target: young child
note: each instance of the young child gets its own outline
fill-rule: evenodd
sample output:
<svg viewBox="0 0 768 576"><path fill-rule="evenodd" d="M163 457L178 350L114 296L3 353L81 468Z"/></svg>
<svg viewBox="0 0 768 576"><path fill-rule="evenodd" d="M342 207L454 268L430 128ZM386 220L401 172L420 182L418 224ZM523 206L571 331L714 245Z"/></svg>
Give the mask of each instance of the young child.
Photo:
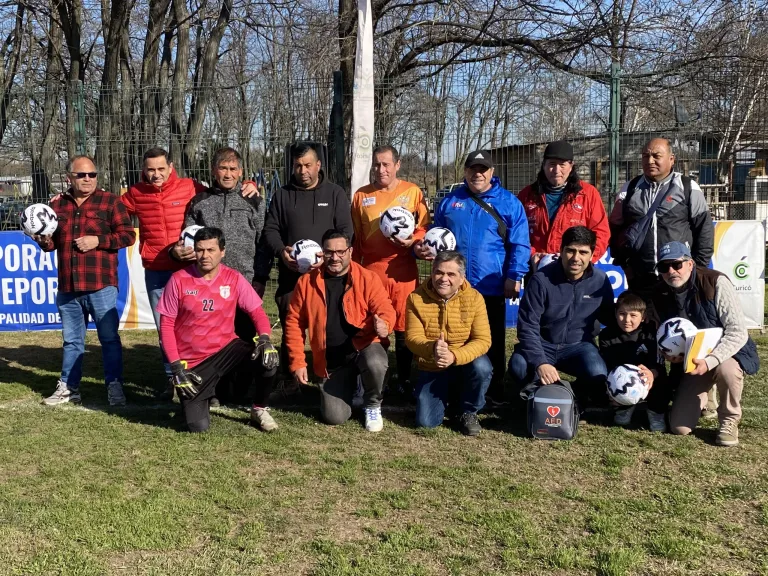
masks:
<svg viewBox="0 0 768 576"><path fill-rule="evenodd" d="M625 364L637 365L641 370L643 379L650 388L646 401L650 430L654 432L666 432L665 416L671 398L665 382L665 368L658 355L655 330L652 325L645 323L646 303L642 298L631 292L623 292L616 301L616 313L617 326L603 328L599 336L599 349L609 372L618 366ZM622 406L615 409L614 424L622 426L629 426L635 406Z"/></svg>

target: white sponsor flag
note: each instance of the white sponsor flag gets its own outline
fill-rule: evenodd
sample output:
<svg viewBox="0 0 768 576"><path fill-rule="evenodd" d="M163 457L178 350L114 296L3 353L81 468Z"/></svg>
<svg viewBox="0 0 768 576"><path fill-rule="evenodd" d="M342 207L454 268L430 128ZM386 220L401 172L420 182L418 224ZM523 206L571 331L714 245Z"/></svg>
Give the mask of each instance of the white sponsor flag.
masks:
<svg viewBox="0 0 768 576"><path fill-rule="evenodd" d="M727 275L734 285L740 300L748 328L762 328L764 324L765 272L765 229L763 221L717 221L715 227L714 253L712 260L713 268Z"/></svg>
<svg viewBox="0 0 768 576"><path fill-rule="evenodd" d="M374 134L374 97L372 13L370 0L358 0L358 23L353 98L352 164L351 190L352 196L361 187L369 184Z"/></svg>

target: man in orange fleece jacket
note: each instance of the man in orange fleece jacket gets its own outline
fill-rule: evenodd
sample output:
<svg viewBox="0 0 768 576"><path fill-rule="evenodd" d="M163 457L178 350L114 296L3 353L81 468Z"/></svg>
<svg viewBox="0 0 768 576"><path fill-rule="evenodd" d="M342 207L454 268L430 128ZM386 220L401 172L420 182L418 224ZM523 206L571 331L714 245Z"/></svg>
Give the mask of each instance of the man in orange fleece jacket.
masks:
<svg viewBox="0 0 768 576"><path fill-rule="evenodd" d="M485 405L485 395L491 381L493 368L487 354L491 344L491 333L483 296L465 279L466 259L457 251L442 251L435 257L430 278L408 297L406 312L406 343L418 360L419 373L415 392L417 400L416 421L418 426L432 428L442 424L447 405L458 421L459 428L464 435L475 436L482 431L476 415Z"/></svg>
<svg viewBox="0 0 768 576"><path fill-rule="evenodd" d="M289 370L298 384L308 384L308 376L304 345L307 330L313 357L313 371L323 379L321 386L321 417L332 426L340 424L350 419L352 400L360 376L363 385L366 431L377 432L382 429L381 406L382 394L389 359L383 345L395 324L395 312L378 276L352 261L352 248L348 234L335 230L329 230L322 237L323 265L301 276L296 285L288 309L285 326L285 341L288 352Z"/></svg>

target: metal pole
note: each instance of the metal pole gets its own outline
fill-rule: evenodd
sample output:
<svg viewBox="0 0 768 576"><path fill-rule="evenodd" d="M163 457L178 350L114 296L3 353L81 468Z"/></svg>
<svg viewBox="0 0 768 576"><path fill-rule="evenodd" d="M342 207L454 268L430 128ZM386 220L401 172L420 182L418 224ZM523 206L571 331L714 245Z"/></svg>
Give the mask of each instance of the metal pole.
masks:
<svg viewBox="0 0 768 576"><path fill-rule="evenodd" d="M86 155L86 136L85 117L84 94L83 82L79 80L75 80L73 88L75 93L74 96L75 114L76 114L74 130L75 134L76 150L76 154L81 155Z"/></svg>
<svg viewBox="0 0 768 576"><path fill-rule="evenodd" d="M621 71L620 65L616 62L612 62L611 67L611 86L610 91L611 95L610 106L610 141L609 162L610 160L608 210L612 209L614 201L620 189L619 174L620 152L620 145L621 89L620 83Z"/></svg>

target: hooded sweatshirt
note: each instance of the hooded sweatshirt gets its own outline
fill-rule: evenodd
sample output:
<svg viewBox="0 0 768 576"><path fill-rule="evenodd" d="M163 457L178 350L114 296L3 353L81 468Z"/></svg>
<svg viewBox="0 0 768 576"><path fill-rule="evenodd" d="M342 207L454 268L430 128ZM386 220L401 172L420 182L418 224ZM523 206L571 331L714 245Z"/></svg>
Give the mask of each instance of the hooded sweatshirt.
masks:
<svg viewBox="0 0 768 576"><path fill-rule="evenodd" d="M294 178L274 194L271 200L264 227L264 240L268 256L278 258L278 295L284 294L293 290L300 275L286 267L280 255L286 246L291 246L301 239L310 239L320 244L323 235L331 228L346 233L351 239L353 235L350 201L342 188L326 180L321 169L317 185L313 188L305 189L297 186ZM266 278L257 276L257 280L265 284Z"/></svg>
<svg viewBox="0 0 768 576"><path fill-rule="evenodd" d="M199 193L190 201L185 218L184 227L194 224L219 228L223 231L226 242L226 252L223 263L243 275L249 282L253 281L255 269L261 269L265 264L257 262L257 249L264 227L265 209L265 201L259 197L244 198L241 193L241 183L231 190L223 190L216 185L204 192Z"/></svg>

